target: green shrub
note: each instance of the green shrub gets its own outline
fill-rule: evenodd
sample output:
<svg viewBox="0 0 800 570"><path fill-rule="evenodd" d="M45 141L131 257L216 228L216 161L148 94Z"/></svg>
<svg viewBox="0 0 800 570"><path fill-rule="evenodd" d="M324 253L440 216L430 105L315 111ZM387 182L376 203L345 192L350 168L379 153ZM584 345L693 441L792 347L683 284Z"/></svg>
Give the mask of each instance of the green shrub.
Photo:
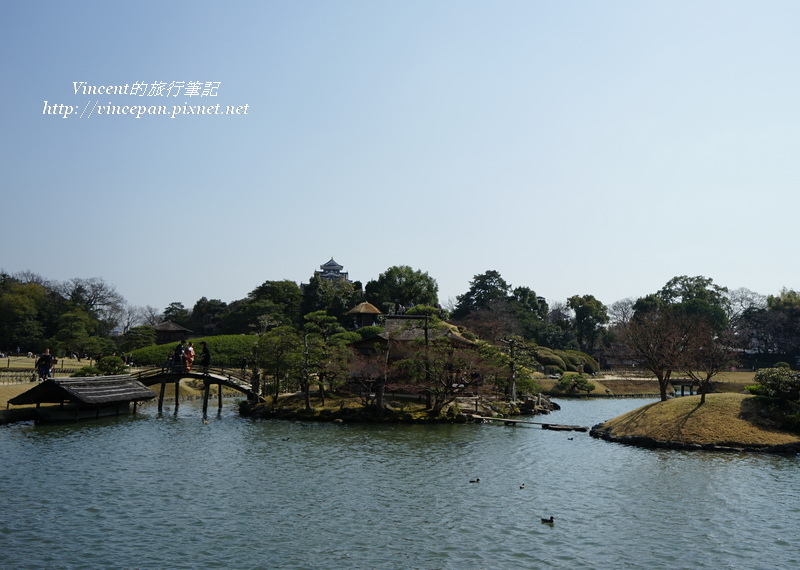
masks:
<svg viewBox="0 0 800 570"><path fill-rule="evenodd" d="M84 366L74 371L70 376L71 377L81 378L82 377L89 377L100 376L102 375L101 371L97 368L93 366Z"/></svg>
<svg viewBox="0 0 800 570"><path fill-rule="evenodd" d="M462 336L467 339L472 341L476 341L478 340L478 336L462 327L459 327L459 331Z"/></svg>
<svg viewBox="0 0 800 570"><path fill-rule="evenodd" d="M544 365L544 373L548 376L561 376L564 371L560 367L553 365Z"/></svg>
<svg viewBox="0 0 800 570"><path fill-rule="evenodd" d="M559 389L565 392L573 392L583 391L588 394L596 389L596 386L591 382L582 374L566 374L559 380L558 385Z"/></svg>
<svg viewBox="0 0 800 570"><path fill-rule="evenodd" d="M380 334L385 330L381 327L377 326L367 326L359 328L355 331L360 337L362 339L372 338Z"/></svg>
<svg viewBox="0 0 800 570"><path fill-rule="evenodd" d="M757 371L753 379L760 385L762 391L762 395L794 401L800 400L800 377L794 376L792 372L789 368L779 368L764 368Z"/></svg>
<svg viewBox="0 0 800 570"><path fill-rule="evenodd" d="M542 390L540 385L535 380L531 374L520 374L516 380L517 394L536 394L541 393Z"/></svg>
<svg viewBox="0 0 800 570"><path fill-rule="evenodd" d="M122 359L118 356L107 356L100 359L96 364L97 368L103 376L117 375L126 373L128 369Z"/></svg>
<svg viewBox="0 0 800 570"><path fill-rule="evenodd" d="M600 368L599 363L586 353L576 350L554 350L553 352L562 358L567 364L569 370L581 373L591 374L599 372Z"/></svg>
<svg viewBox="0 0 800 570"><path fill-rule="evenodd" d="M745 391L751 394L756 395L763 396L767 396L766 390L759 384L754 385L749 385L745 387Z"/></svg>
<svg viewBox="0 0 800 570"><path fill-rule="evenodd" d="M566 371L568 368L564 360L554 351L546 347L537 346L534 349L535 356L537 361L544 366L547 374L551 374L551 372L547 372L548 366L557 367L560 372Z"/></svg>
<svg viewBox="0 0 800 570"><path fill-rule="evenodd" d="M781 362L776 362L774 366L776 368L785 368L790 369L791 367L789 363L788 362L780 361Z"/></svg>

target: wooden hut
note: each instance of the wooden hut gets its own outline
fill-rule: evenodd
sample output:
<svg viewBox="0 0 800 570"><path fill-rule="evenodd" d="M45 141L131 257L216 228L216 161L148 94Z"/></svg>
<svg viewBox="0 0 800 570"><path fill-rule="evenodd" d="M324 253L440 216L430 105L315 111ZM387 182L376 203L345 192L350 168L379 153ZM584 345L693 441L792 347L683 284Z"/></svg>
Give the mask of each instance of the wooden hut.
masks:
<svg viewBox="0 0 800 570"><path fill-rule="evenodd" d="M347 312L348 315L353 315L355 328L360 328L366 326L371 326L376 325L378 316L382 314L381 311L369 302L362 302Z"/></svg>
<svg viewBox="0 0 800 570"><path fill-rule="evenodd" d="M179 325L170 321L166 321L152 327L156 333L156 340L157 344L163 344L181 341L187 339L192 335L193 331Z"/></svg>
<svg viewBox="0 0 800 570"><path fill-rule="evenodd" d="M128 413L132 402L135 408L138 402L155 398L157 394L129 375L117 376L70 378L52 378L38 384L31 389L9 400L10 405L36 405L35 421L43 423L97 418ZM58 405L41 407L42 403Z"/></svg>

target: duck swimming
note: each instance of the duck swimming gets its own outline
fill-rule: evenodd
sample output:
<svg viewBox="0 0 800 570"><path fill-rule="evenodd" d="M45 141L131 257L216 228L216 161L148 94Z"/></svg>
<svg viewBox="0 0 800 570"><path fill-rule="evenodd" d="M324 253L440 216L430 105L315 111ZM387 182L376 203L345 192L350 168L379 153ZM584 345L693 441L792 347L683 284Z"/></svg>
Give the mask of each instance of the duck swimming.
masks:
<svg viewBox="0 0 800 570"><path fill-rule="evenodd" d="M554 518L552 515L548 518L541 518L541 522L544 524L553 524L554 522Z"/></svg>
<svg viewBox="0 0 800 570"><path fill-rule="evenodd" d="M480 481L480 479L478 478L474 479L472 479L471 478L470 483L479 483Z"/></svg>

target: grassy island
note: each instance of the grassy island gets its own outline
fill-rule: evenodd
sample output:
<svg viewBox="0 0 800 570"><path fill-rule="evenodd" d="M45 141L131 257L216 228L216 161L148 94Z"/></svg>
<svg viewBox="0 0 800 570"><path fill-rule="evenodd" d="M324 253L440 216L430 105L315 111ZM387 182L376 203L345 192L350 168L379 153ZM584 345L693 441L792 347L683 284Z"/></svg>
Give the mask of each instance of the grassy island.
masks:
<svg viewBox="0 0 800 570"><path fill-rule="evenodd" d="M706 395L706 402L700 405L700 396L682 397L647 405L595 426L591 432L593 436L612 441L642 446L681 449L703 449L741 451L763 451L781 453L800 453L800 435L781 430L781 410L774 400L750 395L730 393L716 393Z"/></svg>

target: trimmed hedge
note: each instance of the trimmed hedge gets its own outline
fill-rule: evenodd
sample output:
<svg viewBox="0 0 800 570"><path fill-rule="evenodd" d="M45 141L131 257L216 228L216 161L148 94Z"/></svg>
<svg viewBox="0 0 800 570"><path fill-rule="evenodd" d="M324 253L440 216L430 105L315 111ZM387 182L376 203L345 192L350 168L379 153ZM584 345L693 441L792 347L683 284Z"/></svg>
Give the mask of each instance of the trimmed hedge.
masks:
<svg viewBox="0 0 800 570"><path fill-rule="evenodd" d="M253 347L257 341L257 335L250 334L248 335L222 335L188 339L193 343L198 363L200 351L200 341L206 341L211 355L211 367L240 368L243 360L251 361ZM131 351L135 365L150 366L161 366L166 363L168 354L176 348L177 342L155 345Z"/></svg>
<svg viewBox="0 0 800 570"><path fill-rule="evenodd" d="M567 371L592 374L599 372L600 368L599 363L589 355L580 351L574 350L557 350L540 346L534 348L537 361L545 368L546 373L551 374L547 370L552 370L552 367L557 367L562 373Z"/></svg>
<svg viewBox="0 0 800 570"><path fill-rule="evenodd" d="M567 370L567 365L561 356L560 356L554 351L546 347L537 346L534 350L537 361L547 369L548 366L552 366L557 367L561 372Z"/></svg>

